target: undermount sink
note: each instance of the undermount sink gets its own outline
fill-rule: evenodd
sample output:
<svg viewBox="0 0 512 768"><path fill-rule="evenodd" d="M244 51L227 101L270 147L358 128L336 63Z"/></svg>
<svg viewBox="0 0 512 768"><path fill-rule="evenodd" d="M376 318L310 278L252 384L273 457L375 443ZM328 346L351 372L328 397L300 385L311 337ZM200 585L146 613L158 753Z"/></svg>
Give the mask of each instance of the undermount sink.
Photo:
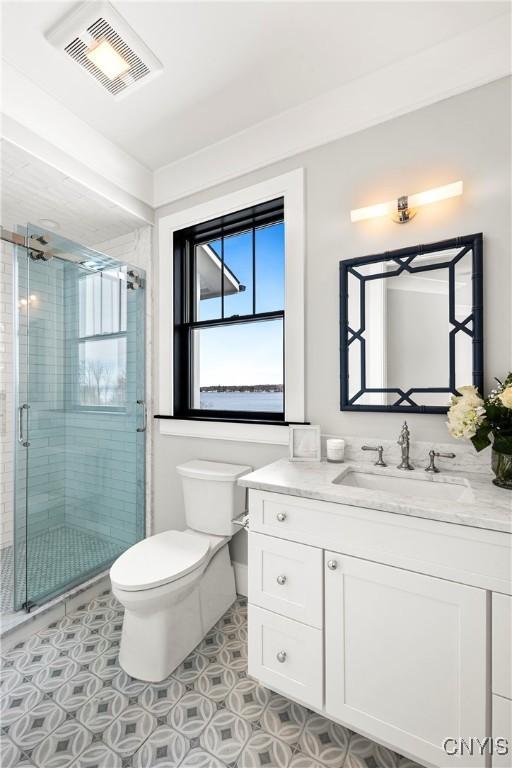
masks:
<svg viewBox="0 0 512 768"><path fill-rule="evenodd" d="M420 497L428 499L434 499L452 501L461 501L467 499L470 490L467 484L427 477L421 478L408 475L400 477L390 475L366 473L362 471L351 470L337 477L333 482L336 484L376 491L382 491L393 494Z"/></svg>

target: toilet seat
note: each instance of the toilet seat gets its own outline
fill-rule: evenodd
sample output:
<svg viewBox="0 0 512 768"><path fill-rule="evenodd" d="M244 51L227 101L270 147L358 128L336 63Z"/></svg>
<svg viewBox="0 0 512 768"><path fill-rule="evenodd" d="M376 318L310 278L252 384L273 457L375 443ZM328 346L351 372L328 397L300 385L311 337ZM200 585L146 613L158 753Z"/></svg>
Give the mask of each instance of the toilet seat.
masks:
<svg viewBox="0 0 512 768"><path fill-rule="evenodd" d="M126 591L139 591L152 589L175 581L196 570L210 557L210 538L190 531L180 531L170 530L152 536L137 543L121 555L111 567L110 575L113 586Z"/></svg>

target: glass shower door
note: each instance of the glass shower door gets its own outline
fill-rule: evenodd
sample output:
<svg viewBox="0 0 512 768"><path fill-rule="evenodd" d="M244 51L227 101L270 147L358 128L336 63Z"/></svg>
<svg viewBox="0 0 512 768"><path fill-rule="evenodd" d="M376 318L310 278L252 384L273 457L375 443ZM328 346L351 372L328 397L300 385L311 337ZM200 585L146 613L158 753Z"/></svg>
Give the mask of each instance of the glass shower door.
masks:
<svg viewBox="0 0 512 768"><path fill-rule="evenodd" d="M26 408L21 409L31 417L23 422L25 449L25 566L20 556L16 564L17 579L22 585L25 570L25 604L28 609L106 569L120 553L144 536L145 483L144 332L144 273L105 255L29 225L28 237L35 244L26 261L29 287L26 298L27 374ZM21 521L21 485L17 514ZM39 252L38 237L45 248ZM20 541L24 534L20 522Z"/></svg>
<svg viewBox="0 0 512 768"><path fill-rule="evenodd" d="M26 556L27 530L28 433L29 414L28 393L28 335L30 286L29 285L29 263L27 250L19 246L9 246L13 251L13 300L12 313L13 323L14 415L14 469L13 473L14 495L13 543L12 554L12 593L13 605L5 607L18 610L25 606L27 601Z"/></svg>

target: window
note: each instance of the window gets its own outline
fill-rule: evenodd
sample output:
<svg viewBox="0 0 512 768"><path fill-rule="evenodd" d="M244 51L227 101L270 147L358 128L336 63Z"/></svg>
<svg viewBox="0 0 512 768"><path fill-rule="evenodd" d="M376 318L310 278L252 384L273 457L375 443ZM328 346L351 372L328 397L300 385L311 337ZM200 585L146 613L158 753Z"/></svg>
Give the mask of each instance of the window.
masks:
<svg viewBox="0 0 512 768"><path fill-rule="evenodd" d="M179 418L204 418L242 421L285 422L284 386L285 296L284 201L281 197L264 203L174 232L174 415Z"/></svg>
<svg viewBox="0 0 512 768"><path fill-rule="evenodd" d="M106 270L94 274L81 276L78 285L78 406L83 407L105 408L113 411L126 408L127 396L126 386L127 378L127 322L126 267L113 270Z"/></svg>
<svg viewBox="0 0 512 768"><path fill-rule="evenodd" d="M156 413L160 434L166 435L288 445L287 423L303 423L305 418L304 333L305 198L304 193L304 169L298 168L291 171L195 204L179 208L157 218L158 279L155 285L157 300L155 319L157 328L156 363ZM282 351L284 358L283 398L284 420L280 420L274 411L267 420L263 411L250 413L245 419L240 411L232 411L225 417L217 417L212 409L199 409L197 418L190 411L193 403L192 394L198 391L191 385L197 378L196 372L186 367L199 358L190 354L191 327L187 325L192 319L190 308L198 304L191 299L190 283L186 283L183 271L185 267L190 275L194 249L182 233L203 234L202 243L216 243L220 238L219 232L205 231L198 222L216 222L235 227L234 214L259 208L260 204L283 200L283 211L278 221L270 222L256 221L256 242L269 235L271 225L285 221L282 227L284 268L281 278L284 289L284 303L276 308L273 291L263 292L258 289L259 274L266 268L266 258L270 259L270 252L262 249L256 265L256 314L268 311L282 312ZM238 271L231 269L239 284L245 286L245 291L235 291L232 302L249 300L252 295L253 269L245 271L240 259L237 263ZM236 322L245 318L219 317L219 298L212 295L210 304L204 299L204 310L217 304L215 321L226 321L224 330L245 330L249 334L249 323ZM250 231L253 225L251 221L245 228L224 230L225 247L228 236ZM225 290L225 310L236 315L236 310L229 310L230 294ZM210 261L221 260L222 254L214 246ZM217 266L217 290L221 291L220 272ZM231 278L224 269L224 287ZM279 283L277 279L271 284L277 289ZM238 361L238 369L242 368L244 362ZM188 247L188 260L183 254ZM181 257L177 252L181 241ZM251 352L244 347L246 357Z"/></svg>

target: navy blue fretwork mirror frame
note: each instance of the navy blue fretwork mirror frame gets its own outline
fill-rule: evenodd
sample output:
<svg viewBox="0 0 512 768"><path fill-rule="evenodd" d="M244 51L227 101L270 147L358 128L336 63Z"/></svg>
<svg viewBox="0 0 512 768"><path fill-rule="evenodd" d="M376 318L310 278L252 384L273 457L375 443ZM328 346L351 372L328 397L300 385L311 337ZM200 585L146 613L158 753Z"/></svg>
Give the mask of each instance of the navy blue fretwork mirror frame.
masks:
<svg viewBox="0 0 512 768"><path fill-rule="evenodd" d="M340 356L341 410L397 412L402 413L447 413L451 394L457 394L457 387L472 384L483 394L483 235L479 233L348 260L340 261Z"/></svg>

